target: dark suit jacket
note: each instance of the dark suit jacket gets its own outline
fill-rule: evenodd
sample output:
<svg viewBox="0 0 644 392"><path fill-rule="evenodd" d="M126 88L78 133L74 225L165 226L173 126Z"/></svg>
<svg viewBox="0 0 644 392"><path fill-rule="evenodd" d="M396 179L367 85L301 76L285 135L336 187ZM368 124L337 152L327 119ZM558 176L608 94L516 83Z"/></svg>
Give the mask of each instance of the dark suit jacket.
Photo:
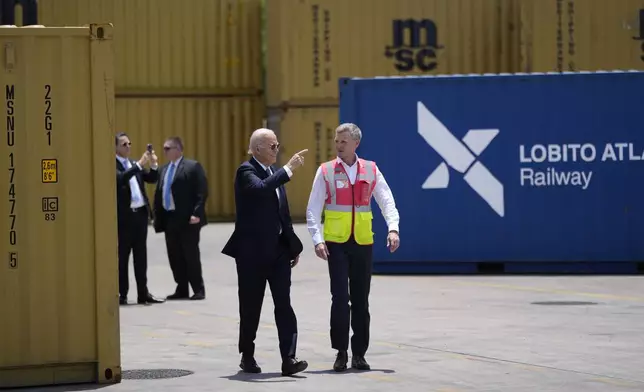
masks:
<svg viewBox="0 0 644 392"><path fill-rule="evenodd" d="M123 219L124 215L130 207L131 203L131 190L129 181L134 175L136 178L140 189L149 215L151 216L151 209L144 185L144 182L151 183L156 183L158 179L158 170L150 170L148 171L139 169L134 160L128 159L131 163L131 168L126 170L125 168L118 159L116 159L117 199L118 220Z"/></svg>
<svg viewBox="0 0 644 392"><path fill-rule="evenodd" d="M208 195L208 188L206 175L202 166L199 162L183 157L175 170L174 178L171 186L171 190L175 206L173 223L181 225L189 225L190 217L195 216L200 218L199 226L201 227L207 224L205 206ZM168 223L167 213L163 206L163 190L166 172L169 167L169 163L165 163L159 170L159 180L155 191L154 200L154 228L157 233L164 232Z"/></svg>
<svg viewBox="0 0 644 392"><path fill-rule="evenodd" d="M280 256L273 253L279 249L280 233L280 222L282 227L282 239L286 241L290 254L290 260L294 259L303 251L303 246L293 229L286 193L284 186L290 179L284 168L276 169L271 167L273 175L269 175L255 159L251 159L241 164L236 173L235 184L236 219L234 232L221 252L226 255L238 259L260 262L265 259ZM279 201L275 191L278 187L280 191L280 197Z"/></svg>

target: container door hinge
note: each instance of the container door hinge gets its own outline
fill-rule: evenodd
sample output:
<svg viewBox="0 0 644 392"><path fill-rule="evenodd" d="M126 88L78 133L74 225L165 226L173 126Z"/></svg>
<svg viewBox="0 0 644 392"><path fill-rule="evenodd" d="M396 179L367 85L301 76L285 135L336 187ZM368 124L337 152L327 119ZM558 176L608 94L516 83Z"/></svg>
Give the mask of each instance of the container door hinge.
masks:
<svg viewBox="0 0 644 392"><path fill-rule="evenodd" d="M110 23L106 23L102 24L90 24L91 34L91 39L95 40L99 40L112 39L112 33L113 25Z"/></svg>

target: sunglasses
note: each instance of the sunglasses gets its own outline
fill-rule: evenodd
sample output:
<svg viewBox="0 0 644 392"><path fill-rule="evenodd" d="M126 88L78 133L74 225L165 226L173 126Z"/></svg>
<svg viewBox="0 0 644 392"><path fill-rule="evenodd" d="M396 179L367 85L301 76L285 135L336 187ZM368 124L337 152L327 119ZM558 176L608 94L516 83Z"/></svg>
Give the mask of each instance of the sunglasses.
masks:
<svg viewBox="0 0 644 392"><path fill-rule="evenodd" d="M280 148L280 143L275 143L277 144L272 144L270 145L270 149L274 151L275 150Z"/></svg>
<svg viewBox="0 0 644 392"><path fill-rule="evenodd" d="M174 148L175 147L171 147L165 146L163 148L164 151L168 151Z"/></svg>
<svg viewBox="0 0 644 392"><path fill-rule="evenodd" d="M123 147L130 146L133 144L130 142L126 142L122 144Z"/></svg>

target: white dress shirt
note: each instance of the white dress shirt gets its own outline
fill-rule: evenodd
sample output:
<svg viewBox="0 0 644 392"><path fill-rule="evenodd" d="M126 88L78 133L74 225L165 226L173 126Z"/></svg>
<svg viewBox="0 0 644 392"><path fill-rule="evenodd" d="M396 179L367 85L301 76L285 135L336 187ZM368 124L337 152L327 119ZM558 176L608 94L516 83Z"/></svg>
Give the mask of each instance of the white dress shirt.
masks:
<svg viewBox="0 0 644 392"><path fill-rule="evenodd" d="M266 172L267 168L270 174L270 175L274 174L272 170L273 169L271 169L260 162L254 156L253 158ZM287 166L282 167L284 168L287 173L288 176L291 177L293 173L292 172ZM276 195L277 193L278 200L280 200L279 189L279 187L275 189Z"/></svg>
<svg viewBox="0 0 644 392"><path fill-rule="evenodd" d="M145 206L143 195L141 190L136 176L132 176L129 181L129 184L131 192L131 203L130 207L134 209L135 208L139 208ZM129 159L121 157L117 155L117 158L121 163L126 170L128 170L132 167L132 163ZM142 169L138 162L133 163L140 169Z"/></svg>
<svg viewBox="0 0 644 392"><path fill-rule="evenodd" d="M252 158L266 171L268 170L269 175L270 175L274 174L271 168L266 166L260 162L254 157ZM282 167L284 168L289 178L291 177L293 173L292 172L287 166ZM278 204L280 200L279 187L275 189L276 195L277 193L278 202ZM282 233L282 228L280 227L279 235L280 234Z"/></svg>
<svg viewBox="0 0 644 392"><path fill-rule="evenodd" d="M326 198L327 198L325 181L320 167L318 167L314 180L308 203L306 214L307 218L307 227L312 238L314 245L324 242L323 235L320 224ZM399 231L399 215L393 195L384 177L376 165L376 185L373 192L373 196L380 208L390 231ZM344 167L353 186L357 175L358 164L357 166L358 158L356 154L356 160L351 167L339 158L336 158Z"/></svg>

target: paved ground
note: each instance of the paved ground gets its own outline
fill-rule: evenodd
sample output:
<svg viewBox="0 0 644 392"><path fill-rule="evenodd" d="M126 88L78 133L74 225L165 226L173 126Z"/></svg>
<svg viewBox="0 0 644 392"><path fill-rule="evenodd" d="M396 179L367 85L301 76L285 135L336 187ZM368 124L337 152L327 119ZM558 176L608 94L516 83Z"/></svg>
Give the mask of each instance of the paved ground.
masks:
<svg viewBox="0 0 644 392"><path fill-rule="evenodd" d="M329 286L324 262L316 258L309 246L294 272L292 298L299 322L300 334L298 356L310 362L309 370L294 378L280 377L280 364L270 291L267 290L257 342L257 359L264 372L260 375L238 375L236 275L233 262L219 253L232 228L229 224L211 224L202 233L202 252L208 299L204 301L171 303L152 306L129 305L121 308L122 332L122 365L124 370L172 368L193 371L191 375L171 379L139 380L126 379L120 384L99 388L106 392L143 391L320 391L406 391L410 392L505 391L556 391L577 392L644 391L644 285L641 277L373 277L371 301L372 323L372 343L367 358L374 369L370 372L336 374L330 371L335 353L329 348L328 323L330 303ZM149 241L150 264L149 272L150 290L157 295L168 295L174 288L162 236L151 233ZM597 305L553 306L532 304L544 301L591 301ZM39 389L48 391L93 390L95 385ZM296 228L307 245L311 243L303 226ZM129 301L136 301L133 292Z"/></svg>

